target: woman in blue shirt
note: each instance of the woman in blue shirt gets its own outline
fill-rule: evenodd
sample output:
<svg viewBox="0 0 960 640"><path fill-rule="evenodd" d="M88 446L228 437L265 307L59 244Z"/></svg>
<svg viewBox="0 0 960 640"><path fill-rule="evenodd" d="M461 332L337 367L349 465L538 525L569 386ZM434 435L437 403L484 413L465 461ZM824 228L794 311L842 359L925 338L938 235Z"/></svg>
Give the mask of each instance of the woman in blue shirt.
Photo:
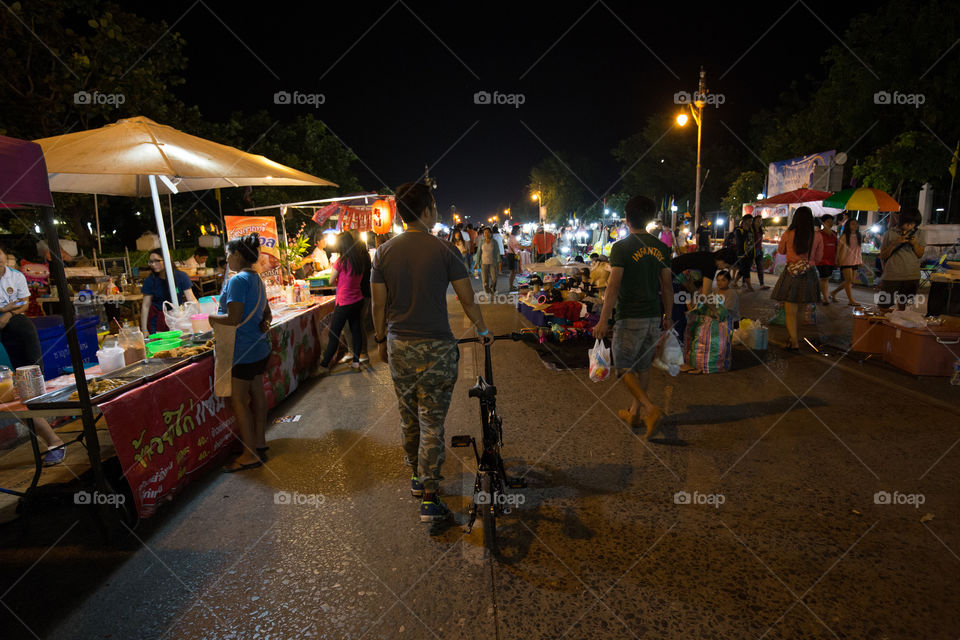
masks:
<svg viewBox="0 0 960 640"><path fill-rule="evenodd" d="M233 357L231 403L237 420L243 449L239 457L224 469L227 473L255 468L262 465L266 455L265 433L267 409L263 377L270 354L270 345L266 334L272 319L265 288L259 274L251 268L258 261L260 245L259 235L255 233L229 242L226 247L226 257L230 269L234 274L227 283L220 298L219 313L208 316L211 325L236 326L236 333Z"/></svg>
<svg viewBox="0 0 960 640"><path fill-rule="evenodd" d="M151 272L144 281L141 290L144 297L142 302L141 315L141 329L145 335L168 330L163 313L163 301L170 301L170 296L163 256L161 249L154 249L149 253L148 264ZM174 269L174 280L178 298L177 304L182 305L186 301L197 302L189 276L180 270Z"/></svg>

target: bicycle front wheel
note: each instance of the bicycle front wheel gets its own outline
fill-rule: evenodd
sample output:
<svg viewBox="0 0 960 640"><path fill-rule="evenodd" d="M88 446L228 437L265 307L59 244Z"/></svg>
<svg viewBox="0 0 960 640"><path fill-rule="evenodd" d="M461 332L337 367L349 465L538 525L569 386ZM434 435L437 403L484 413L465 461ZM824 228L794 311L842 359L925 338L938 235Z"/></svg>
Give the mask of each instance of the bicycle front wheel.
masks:
<svg viewBox="0 0 960 640"><path fill-rule="evenodd" d="M497 556L498 551L496 533L496 515L495 511L498 497L492 475L486 472L481 479L481 490L488 498L488 502L479 506L481 510L482 521L484 540L485 546L493 556Z"/></svg>

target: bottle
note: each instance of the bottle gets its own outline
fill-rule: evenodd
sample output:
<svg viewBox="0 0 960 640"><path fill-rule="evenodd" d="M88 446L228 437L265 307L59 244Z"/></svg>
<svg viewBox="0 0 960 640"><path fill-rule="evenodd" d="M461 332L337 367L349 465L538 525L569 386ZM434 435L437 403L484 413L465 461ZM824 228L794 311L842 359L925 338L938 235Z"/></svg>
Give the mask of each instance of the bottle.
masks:
<svg viewBox="0 0 960 640"><path fill-rule="evenodd" d="M0 404L11 402L15 399L14 391L13 372L6 366L0 365Z"/></svg>

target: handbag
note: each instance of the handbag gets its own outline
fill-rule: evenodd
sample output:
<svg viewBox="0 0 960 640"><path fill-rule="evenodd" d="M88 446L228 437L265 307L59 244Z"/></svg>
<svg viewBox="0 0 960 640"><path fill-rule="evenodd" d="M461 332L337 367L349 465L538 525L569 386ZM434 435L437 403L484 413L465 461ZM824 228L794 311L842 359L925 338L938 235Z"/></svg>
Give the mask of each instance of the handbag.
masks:
<svg viewBox="0 0 960 640"><path fill-rule="evenodd" d="M259 306L260 302L263 298L264 286L261 280L258 289L258 300L251 311L239 325L225 325L217 323L212 326L215 340L214 347L215 368L214 379L214 397L230 397L232 393L232 371L236 333L239 327L250 321Z"/></svg>

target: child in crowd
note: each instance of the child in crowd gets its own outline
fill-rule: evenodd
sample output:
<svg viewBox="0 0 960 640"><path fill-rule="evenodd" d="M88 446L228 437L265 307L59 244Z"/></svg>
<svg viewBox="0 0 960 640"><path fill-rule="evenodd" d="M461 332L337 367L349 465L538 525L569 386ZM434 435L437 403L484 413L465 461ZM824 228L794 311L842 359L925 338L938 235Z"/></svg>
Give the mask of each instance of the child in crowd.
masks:
<svg viewBox="0 0 960 640"><path fill-rule="evenodd" d="M739 297L735 290L730 289L731 279L731 275L729 271L725 270L717 271L716 278L716 294L722 298L722 303L727 310L729 319L734 329L738 328L740 319L739 306Z"/></svg>

